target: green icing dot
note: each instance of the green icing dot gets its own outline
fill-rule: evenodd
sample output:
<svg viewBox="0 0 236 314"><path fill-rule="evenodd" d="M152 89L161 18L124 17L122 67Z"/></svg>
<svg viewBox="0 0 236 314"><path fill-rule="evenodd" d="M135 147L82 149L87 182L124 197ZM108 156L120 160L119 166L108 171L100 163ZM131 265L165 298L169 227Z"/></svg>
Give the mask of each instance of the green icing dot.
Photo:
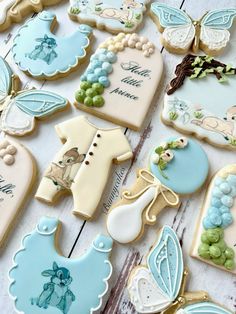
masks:
<svg viewBox="0 0 236 314"><path fill-rule="evenodd" d="M91 88L88 88L86 91L86 96L93 98L95 95L96 97L96 93L97 94L95 89Z"/></svg>
<svg viewBox="0 0 236 314"><path fill-rule="evenodd" d="M210 246L207 244L204 243L200 245L198 249L198 252L199 256L200 256L205 259L210 259L210 254L209 250Z"/></svg>
<svg viewBox="0 0 236 314"><path fill-rule="evenodd" d="M233 270L235 267L235 263L233 259L227 259L224 265L227 270Z"/></svg>
<svg viewBox="0 0 236 314"><path fill-rule="evenodd" d="M235 255L234 252L235 251L231 248L227 247L225 251L226 257L228 259L233 259Z"/></svg>
<svg viewBox="0 0 236 314"><path fill-rule="evenodd" d="M204 244L205 243L209 244L210 242L207 235L207 232L204 232L201 236L201 240Z"/></svg>
<svg viewBox="0 0 236 314"><path fill-rule="evenodd" d="M93 105L96 107L102 107L104 104L104 98L102 96L96 95L98 96L93 97Z"/></svg>
<svg viewBox="0 0 236 314"><path fill-rule="evenodd" d="M226 257L224 253L222 254L221 255L221 256L217 258L213 258L212 260L214 264L215 263L217 265L223 266L226 260Z"/></svg>
<svg viewBox="0 0 236 314"><path fill-rule="evenodd" d="M93 99L92 98L87 96L84 100L84 104L89 107L93 106Z"/></svg>
<svg viewBox="0 0 236 314"><path fill-rule="evenodd" d="M220 237L220 233L218 229L219 228L214 228L216 229L208 229L207 232L207 236L210 243L215 243L219 241Z"/></svg>
<svg viewBox="0 0 236 314"><path fill-rule="evenodd" d="M81 90L78 90L75 94L75 98L78 102L83 103L86 96L86 94L85 90L79 89Z"/></svg>
<svg viewBox="0 0 236 314"><path fill-rule="evenodd" d="M225 251L227 247L225 241L222 239L220 239L219 242L215 243L214 245L218 247L221 251L222 252L224 252Z"/></svg>
<svg viewBox="0 0 236 314"><path fill-rule="evenodd" d="M91 88L91 83L87 81L82 81L80 84L80 88L84 90L86 90L90 88Z"/></svg>
<svg viewBox="0 0 236 314"><path fill-rule="evenodd" d="M102 84L98 83L93 83L92 87L98 94L102 94L104 90L104 88Z"/></svg>
<svg viewBox="0 0 236 314"><path fill-rule="evenodd" d="M210 246L209 250L211 257L216 258L221 256L221 251L217 246L213 245L211 246Z"/></svg>

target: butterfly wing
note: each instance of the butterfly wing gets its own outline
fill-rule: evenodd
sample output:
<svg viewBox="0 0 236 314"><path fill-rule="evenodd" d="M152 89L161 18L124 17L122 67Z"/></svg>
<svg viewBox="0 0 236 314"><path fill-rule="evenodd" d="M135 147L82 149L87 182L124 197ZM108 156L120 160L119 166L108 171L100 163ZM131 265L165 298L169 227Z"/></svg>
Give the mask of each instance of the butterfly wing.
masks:
<svg viewBox="0 0 236 314"><path fill-rule="evenodd" d="M164 29L162 36L164 37L162 41L165 48L174 52L186 52L191 47L193 40L195 36L195 29L189 16L183 11L179 9L160 3L152 3L151 8L152 13L158 20L158 22L162 28L162 30ZM173 51L174 48L177 51Z"/></svg>
<svg viewBox="0 0 236 314"><path fill-rule="evenodd" d="M211 11L204 16L201 22L200 42L200 46L205 52L209 53L209 50L218 51L222 50L228 43L230 38L230 34L228 30L232 25L234 18L236 15L236 9L225 9L221 10L215 10Z"/></svg>
<svg viewBox="0 0 236 314"><path fill-rule="evenodd" d="M210 302L200 302L202 303L193 304L188 306L183 309L178 310L176 314L204 314L208 313L215 314L232 314L231 312L223 308L222 307Z"/></svg>
<svg viewBox="0 0 236 314"><path fill-rule="evenodd" d="M13 73L10 68L8 64L6 63L2 57L0 57L0 105L9 94L10 94L12 86L12 77Z"/></svg>
<svg viewBox="0 0 236 314"><path fill-rule="evenodd" d="M63 109L67 104L67 100L64 98L54 93L46 91L40 90L31 90L27 91L23 91L23 92L18 94L15 98L15 105L21 110L29 115L33 117L41 118L49 115L55 112L55 111Z"/></svg>
<svg viewBox="0 0 236 314"><path fill-rule="evenodd" d="M178 238L174 231L170 227L166 226L162 229L158 242L149 254L148 259L148 266L156 283L164 294L170 298L173 302L175 300L179 293L182 281L183 273L184 269L182 253Z"/></svg>

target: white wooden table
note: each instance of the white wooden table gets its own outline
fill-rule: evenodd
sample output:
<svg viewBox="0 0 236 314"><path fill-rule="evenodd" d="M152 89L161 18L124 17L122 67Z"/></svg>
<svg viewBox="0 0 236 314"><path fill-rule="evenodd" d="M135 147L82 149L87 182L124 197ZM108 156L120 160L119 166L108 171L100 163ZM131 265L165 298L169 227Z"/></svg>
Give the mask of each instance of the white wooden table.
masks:
<svg viewBox="0 0 236 314"><path fill-rule="evenodd" d="M124 164L113 169L113 175L110 180L99 207L97 217L91 222L84 221L71 213L72 205L72 197L67 197L60 201L56 206L50 207L34 199L33 196L45 168L60 148L61 144L54 130L54 125L72 117L84 114L72 106L70 110L54 115L50 119L39 123L37 130L31 135L19 140L30 149L36 158L38 166L38 177L31 196L25 206L24 211L9 239L6 249L0 254L0 314L11 314L15 313L12 300L8 297L8 271L12 264L12 258L15 252L19 249L23 236L34 228L41 216L45 215L58 217L63 223L63 228L60 240L60 246L64 255L74 259L84 252L98 232L106 232L105 221L108 208L118 198L118 190L131 185L135 178L135 169L146 165L149 152L152 146L157 142L177 133L176 131L163 125L160 120L161 105L165 87L172 76L176 65L181 61L182 57L170 54L161 48L159 39L160 35L155 25L147 15L144 27L140 32L151 39L162 52L165 65L164 70L164 77L152 105L145 123L145 128L139 133L124 129L135 153L135 159L133 163ZM116 314L135 313L127 295L126 286L127 275L134 265L140 262L151 244L155 241L158 228L167 223L176 230L183 246L185 264L189 267L191 273L188 286L189 290L207 290L211 297L234 312L236 312L236 277L223 271L218 270L192 258L188 255L193 235L195 224L204 195L204 188L201 193L183 201L179 210L167 209L159 216L157 224L153 227L147 227L144 238L135 245L123 246L115 243L112 258L114 272L111 282L112 290L102 313ZM19 76L25 85L29 85L54 91L66 97L73 103L74 97L74 91L78 88L80 76L86 66L88 61L77 71L65 78L52 82L38 82L21 73L13 62L10 50L13 37L19 26L15 25L7 32L0 34L0 54L4 57ZM236 6L236 0L161 0L167 3L186 10L195 19L200 18L206 11L211 9ZM211 171L211 175L226 164L236 162L235 152L229 152L214 148L207 144L201 143L209 156ZM57 30L57 35L66 35L74 31L77 25L68 18L67 12L68 2L63 2L62 4L51 8L57 15L59 23ZM232 39L221 60L236 64L236 27L231 31ZM96 39L93 45L93 50L110 34L94 30ZM92 116L88 119L101 126L108 126L112 124ZM123 183L118 179L121 174Z"/></svg>

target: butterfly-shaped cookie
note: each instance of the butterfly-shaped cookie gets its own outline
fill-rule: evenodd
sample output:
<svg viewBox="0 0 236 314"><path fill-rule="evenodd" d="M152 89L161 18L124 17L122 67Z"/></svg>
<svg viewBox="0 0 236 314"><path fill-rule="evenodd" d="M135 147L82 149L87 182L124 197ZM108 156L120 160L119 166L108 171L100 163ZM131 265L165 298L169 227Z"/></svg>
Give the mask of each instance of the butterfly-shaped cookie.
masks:
<svg viewBox="0 0 236 314"><path fill-rule="evenodd" d="M43 118L59 110L63 109L67 106L68 102L66 99L54 93L42 90L33 89L29 90L19 90L20 83L19 79L12 71L8 64L0 56L0 110L1 114L0 123L0 129L6 133L16 136L22 136L33 131L35 124L35 118Z"/></svg>
<svg viewBox="0 0 236 314"><path fill-rule="evenodd" d="M167 50L174 53L184 54L185 53L192 49L196 54L199 49L203 50L206 54L217 55L221 53L228 43L230 38L230 34L228 30L232 26L234 18L236 15L236 9L218 9L210 11L203 16L199 21L193 21L191 17L182 10L167 5L163 3L156 3L151 4L151 16L162 34L162 43Z"/></svg>
<svg viewBox="0 0 236 314"><path fill-rule="evenodd" d="M152 248L147 257L147 266L137 266L130 274L128 285L128 289L131 300L137 312L142 313L180 314L232 314L231 312L225 309L220 306L208 301L208 294L202 291L196 292L185 292L186 281L188 272L184 268L182 252L177 235L175 233L169 226L165 226L161 231L158 241Z"/></svg>

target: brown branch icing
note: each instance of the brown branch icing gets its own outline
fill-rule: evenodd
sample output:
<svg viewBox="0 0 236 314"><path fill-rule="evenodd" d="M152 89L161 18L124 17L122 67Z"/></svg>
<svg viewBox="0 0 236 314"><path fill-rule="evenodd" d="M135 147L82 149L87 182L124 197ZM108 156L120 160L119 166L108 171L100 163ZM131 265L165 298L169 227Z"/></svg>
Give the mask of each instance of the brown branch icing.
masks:
<svg viewBox="0 0 236 314"><path fill-rule="evenodd" d="M230 65L227 65L217 60L210 56L197 56L189 54L184 57L183 61L177 65L175 72L176 77L170 82L169 87L167 94L169 95L173 94L176 90L182 86L186 77L189 77L190 79L203 78L207 76L208 74L212 74L216 76L216 77L220 83L227 81L227 75L236 75L236 68L234 68Z"/></svg>

